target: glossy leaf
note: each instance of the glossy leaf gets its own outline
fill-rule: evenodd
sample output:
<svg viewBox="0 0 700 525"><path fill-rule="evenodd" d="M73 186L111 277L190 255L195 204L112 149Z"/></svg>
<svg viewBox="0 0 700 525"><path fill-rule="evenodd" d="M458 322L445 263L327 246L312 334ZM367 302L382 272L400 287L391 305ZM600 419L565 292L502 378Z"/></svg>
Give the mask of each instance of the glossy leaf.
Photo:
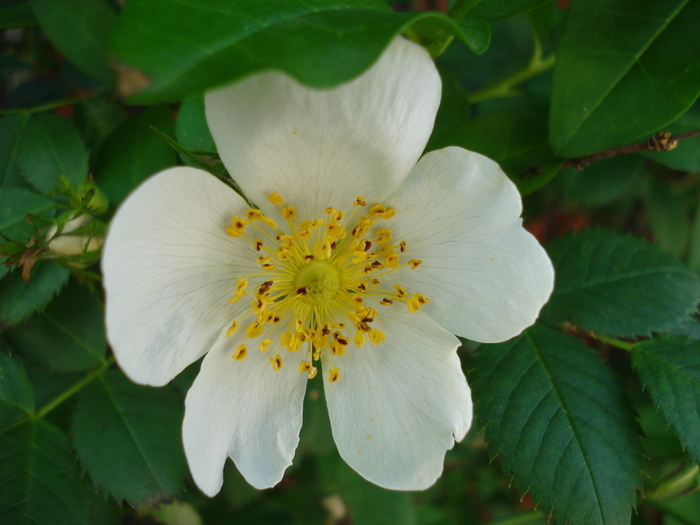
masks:
<svg viewBox="0 0 700 525"><path fill-rule="evenodd" d="M172 149L150 126L155 128L171 136L174 134L174 125L169 107L161 106L149 108L121 124L104 143L99 154L95 171L99 187L107 196L111 205L115 207L137 186L148 177L163 169L175 165L177 156Z"/></svg>
<svg viewBox="0 0 700 525"><path fill-rule="evenodd" d="M551 1L552 0L481 0L473 9L469 11L469 16L471 17L484 19L491 23L506 19L529 11Z"/></svg>
<svg viewBox="0 0 700 525"><path fill-rule="evenodd" d="M78 131L71 121L51 113L38 113L33 115L23 129L19 149L18 165L22 174L27 181L39 191L46 194L60 187L60 177L65 178L72 186L76 186L85 180L88 174L88 166L89 154Z"/></svg>
<svg viewBox="0 0 700 525"><path fill-rule="evenodd" d="M7 186L16 186L21 184L22 180L17 163L19 144L22 130L29 118L25 115L12 115L0 119L0 187Z"/></svg>
<svg viewBox="0 0 700 525"><path fill-rule="evenodd" d="M610 335L630 337L648 334L653 331L661 331L683 320L692 312L700 294L700 281L694 273L685 267L670 254L640 239L610 231L589 230L566 236L551 243L547 248L555 268L555 289L549 302L542 311L541 318L551 323L570 322L583 329Z"/></svg>
<svg viewBox="0 0 700 525"><path fill-rule="evenodd" d="M113 84L113 75L109 67L109 62L105 49L106 42L118 16L105 0L30 0L36 17L49 40L81 70L89 76L107 85Z"/></svg>
<svg viewBox="0 0 700 525"><path fill-rule="evenodd" d="M463 26L439 13L395 13L382 0L315 0L277 3L243 0L232 2L205 0L194 3L174 3L170 0L140 0L127 3L114 33L113 46L123 64L119 82L124 93L131 94L146 90L132 97L132 102L149 103L177 100L215 86L225 84L262 69L279 69L313 87L328 88L357 76L371 65L394 37L413 24L415 37L420 38L422 30L432 36L424 44L429 45L437 35L453 34L481 53L491 37L488 26L469 21Z"/></svg>
<svg viewBox="0 0 700 525"><path fill-rule="evenodd" d="M152 504L178 493L182 488L187 470L180 435L183 413L183 401L172 388L167 387L158 389L137 385L131 382L118 370L113 370L93 382L81 395L74 417L72 428L74 443L82 464L89 472L94 482L104 487L118 500L127 499L133 506L148 502Z"/></svg>
<svg viewBox="0 0 700 525"><path fill-rule="evenodd" d="M11 187L0 187L0 233L9 239L24 243L33 235L34 231L31 225L24 218L29 214L41 216L49 218L56 208L56 203L51 199L26 189Z"/></svg>
<svg viewBox="0 0 700 525"><path fill-rule="evenodd" d="M12 424L33 413L34 409L34 392L23 366L19 360L0 351L0 430Z"/></svg>
<svg viewBox="0 0 700 525"><path fill-rule="evenodd" d="M103 312L95 296L84 287L73 280L60 295L41 313L35 315L22 324L4 334L12 344L25 355L36 361L61 371L75 371L88 369L103 361L107 346L103 322Z"/></svg>
<svg viewBox="0 0 700 525"><path fill-rule="evenodd" d="M661 2L630 0L580 0L571 3L564 32L557 53L550 120L550 139L554 153L566 157L578 157L646 138L685 112L700 94L700 39L696 38L697 22L700 18L700 0L668 0Z"/></svg>
<svg viewBox="0 0 700 525"><path fill-rule="evenodd" d="M91 495L85 481L81 478L72 458L68 439L55 427L41 420L33 420L0 436L0 522L7 524L58 525L88 525L91 515Z"/></svg>
<svg viewBox="0 0 700 525"><path fill-rule="evenodd" d="M632 362L639 376L643 386L647 389L655 404L663 413L667 423L673 425L681 441L696 462L700 462L700 413L697 408L700 404L700 341L688 339L684 337L665 337L639 342L632 347Z"/></svg>
<svg viewBox="0 0 700 525"><path fill-rule="evenodd" d="M177 141L185 148L191 151L199 151L216 152L216 146L209 130L206 120L204 109L204 101L203 97L195 97L184 100L180 107L176 123L176 133Z"/></svg>
<svg viewBox="0 0 700 525"><path fill-rule="evenodd" d="M538 189L549 181L557 172L562 161L554 157L549 147L547 136L547 122L546 113L523 109L490 114L470 120L464 120L461 125L454 126L451 132L444 133L439 142L431 140L431 146L437 148L455 145L480 153L498 162L503 169L518 187L522 195L526 195Z"/></svg>
<svg viewBox="0 0 700 525"><path fill-rule="evenodd" d="M21 270L16 269L0 281L0 322L10 326L18 324L35 312L45 307L58 293L66 284L70 276L70 271L51 262L39 262L33 269L28 283L21 278Z"/></svg>
<svg viewBox="0 0 700 525"><path fill-rule="evenodd" d="M480 346L472 365L470 374L478 426L485 429L485 436L492 456L498 455L504 471L512 476L521 494L530 493L535 504L541 504L546 515L550 512L560 523L616 525L629 522L632 508L636 500L636 487L640 487L642 458L634 415L613 373L592 350L576 339L546 326L535 325L516 338L501 344Z"/></svg>

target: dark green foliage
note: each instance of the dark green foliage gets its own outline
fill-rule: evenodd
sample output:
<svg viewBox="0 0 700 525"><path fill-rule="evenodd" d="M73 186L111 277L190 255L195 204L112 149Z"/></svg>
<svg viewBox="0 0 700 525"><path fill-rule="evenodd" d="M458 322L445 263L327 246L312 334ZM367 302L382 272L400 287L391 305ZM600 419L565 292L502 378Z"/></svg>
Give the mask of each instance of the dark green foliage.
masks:
<svg viewBox="0 0 700 525"><path fill-rule="evenodd" d="M555 289L549 302L542 311L541 318L552 323L570 322L584 329L609 335L631 337L637 335L646 335L653 331L661 331L683 320L694 310L700 294L700 280L670 254L637 238L609 231L590 230L571 235L553 242L547 248L555 268Z"/></svg>
<svg viewBox="0 0 700 525"><path fill-rule="evenodd" d="M694 35L700 15L700 0L668 0L661 2L630 0L578 0L571 3L565 28L558 51L555 69L550 126L550 138L554 153L567 157L578 157L645 138L684 113L700 94L700 41Z"/></svg>
<svg viewBox="0 0 700 525"><path fill-rule="evenodd" d="M43 313L34 315L22 324L4 334L23 354L41 363L61 371L75 371L88 369L104 361L107 345L104 331L103 312L96 298L83 286L72 280L65 290L48 307Z"/></svg>
<svg viewBox="0 0 700 525"><path fill-rule="evenodd" d="M484 429L493 456L498 455L504 471L513 478L521 494L528 493L561 523L596 523L613 525L628 522L636 499L635 493L642 481L640 470L642 460L634 414L611 370L584 344L572 337L542 325L535 325L520 336L505 343L480 346L470 374L476 403L475 407L478 426Z"/></svg>
<svg viewBox="0 0 700 525"><path fill-rule="evenodd" d="M413 23L421 21L420 31L434 33L445 31L454 34L481 53L488 44L488 26L469 22L463 27L441 15L418 13L395 14L380 0L318 0L275 4L253 0L223 3L218 0L207 0L192 4L173 3L169 0L141 0L127 5L117 25L112 41L114 49L126 66L140 70L123 72L122 84L127 84L136 76L147 90L131 98L135 103L172 101L201 91L206 88L227 83L262 69L280 69L303 82L316 87L331 87L358 75L372 64L392 39ZM342 53L345 60L337 60ZM352 54L343 52L352 48Z"/></svg>
<svg viewBox="0 0 700 525"><path fill-rule="evenodd" d="M180 430L183 414L182 400L172 388L155 389L137 385L128 380L121 372L114 370L98 378L82 393L73 419L72 430L74 441L81 463L89 472L94 482L110 492L118 501L125 499L135 505L146 503L154 504L179 493L183 486L183 479L187 471L180 436Z"/></svg>
<svg viewBox="0 0 700 525"><path fill-rule="evenodd" d="M700 341L679 337L662 337L641 342L634 345L632 351L632 362L642 383L646 387L654 402L662 411L668 424L672 425L684 446L696 462L700 461L700 413L698 409L700 402Z"/></svg>
<svg viewBox="0 0 700 525"><path fill-rule="evenodd" d="M16 423L34 411L34 393L26 373L20 361L0 351L0 429Z"/></svg>
<svg viewBox="0 0 700 525"><path fill-rule="evenodd" d="M69 270L51 262L40 262L33 268L29 282L23 281L20 270L15 270L0 280L0 322L6 325L14 325L18 324L35 312L44 308L58 293L66 284L70 276Z"/></svg>
<svg viewBox="0 0 700 525"><path fill-rule="evenodd" d="M175 165L177 156L170 146L153 130L151 126L171 136L174 134L174 125L170 109L162 105L145 109L142 113L132 117L119 126L102 145L96 164L95 172L99 186L107 196L111 205L115 207L135 188L146 178L163 169Z"/></svg>
<svg viewBox="0 0 700 525"><path fill-rule="evenodd" d="M91 505L91 495L87 486L80 476L71 456L69 440L55 427L41 420L32 420L0 436L0 522L15 525L86 525L90 523Z"/></svg>

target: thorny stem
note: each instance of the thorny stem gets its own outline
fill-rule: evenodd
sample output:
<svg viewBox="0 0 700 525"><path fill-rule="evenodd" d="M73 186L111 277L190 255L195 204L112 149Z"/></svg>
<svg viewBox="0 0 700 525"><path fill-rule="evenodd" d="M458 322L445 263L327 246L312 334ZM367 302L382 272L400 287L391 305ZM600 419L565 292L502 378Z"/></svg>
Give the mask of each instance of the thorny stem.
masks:
<svg viewBox="0 0 700 525"><path fill-rule="evenodd" d="M4 433L25 423L31 420L43 418L50 412L75 394L90 383L95 379L103 375L110 366L116 362L113 356L103 361L100 366L62 392L36 412L4 428L0 429L0 434Z"/></svg>
<svg viewBox="0 0 700 525"><path fill-rule="evenodd" d="M642 151L669 151L675 148L680 140L700 136L700 129L676 135L672 135L668 132L661 132L656 134L649 140L620 147L606 150L590 155L584 157L569 159L564 162L560 169L575 168L582 170L594 162L626 154L636 153Z"/></svg>

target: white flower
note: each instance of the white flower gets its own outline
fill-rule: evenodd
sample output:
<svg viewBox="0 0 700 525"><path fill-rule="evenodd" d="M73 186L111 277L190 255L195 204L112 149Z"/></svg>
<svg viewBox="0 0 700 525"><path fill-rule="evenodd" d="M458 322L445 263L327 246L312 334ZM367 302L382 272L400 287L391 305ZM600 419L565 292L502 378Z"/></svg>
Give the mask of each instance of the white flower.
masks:
<svg viewBox="0 0 700 525"><path fill-rule="evenodd" d="M470 393L456 352L459 342L453 334L488 343L508 340L533 323L553 286L553 269L543 249L521 226L521 200L515 187L491 159L454 147L428 153L418 160L432 130L441 92L440 78L426 51L401 38L394 41L374 66L356 80L327 91L310 90L282 73L263 73L206 94L207 119L225 166L259 210L250 210L242 199L212 175L187 167L171 168L149 179L128 198L114 218L104 250L103 265L108 336L120 366L136 382L159 387L206 353L200 372L187 396L183 433L186 454L196 483L209 496L219 492L225 458L231 457L244 477L258 489L279 483L297 448L306 382L321 367L333 435L342 458L365 478L388 489L417 490L429 487L441 474L445 451L465 436L473 417Z"/></svg>

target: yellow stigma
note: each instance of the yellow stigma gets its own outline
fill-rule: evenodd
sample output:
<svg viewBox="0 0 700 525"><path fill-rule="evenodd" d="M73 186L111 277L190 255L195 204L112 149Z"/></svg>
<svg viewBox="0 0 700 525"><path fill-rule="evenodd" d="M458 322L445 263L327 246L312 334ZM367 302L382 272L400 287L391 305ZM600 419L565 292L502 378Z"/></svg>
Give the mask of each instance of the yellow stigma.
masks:
<svg viewBox="0 0 700 525"><path fill-rule="evenodd" d="M337 294L341 285L341 273L338 267L332 263L322 260L313 260L298 269L294 283L295 291L302 301L311 304L322 305L326 305L330 304Z"/></svg>
<svg viewBox="0 0 700 525"><path fill-rule="evenodd" d="M299 355L292 357L295 369L313 379L318 370L314 363L322 358L331 384L340 380L344 355L365 347L365 351L377 351L370 347L382 344L388 337L381 331L382 309L403 307L414 313L430 300L423 295L398 285L387 287L383 277L392 273L418 269L422 261L408 258L407 242L395 240L389 221L398 211L378 203L367 204L365 197L359 196L344 209L325 208L325 218L297 216L297 209L275 192L268 197L285 220L282 228L262 210L253 207L242 217L233 217L225 229L232 242L240 243L241 254L249 249L250 259L260 267L258 272L238 277L229 301L240 315L226 329L225 334L235 344L232 360L243 361L250 351L268 352L268 360L274 372L283 369L283 352ZM239 301L246 294L249 298Z"/></svg>

